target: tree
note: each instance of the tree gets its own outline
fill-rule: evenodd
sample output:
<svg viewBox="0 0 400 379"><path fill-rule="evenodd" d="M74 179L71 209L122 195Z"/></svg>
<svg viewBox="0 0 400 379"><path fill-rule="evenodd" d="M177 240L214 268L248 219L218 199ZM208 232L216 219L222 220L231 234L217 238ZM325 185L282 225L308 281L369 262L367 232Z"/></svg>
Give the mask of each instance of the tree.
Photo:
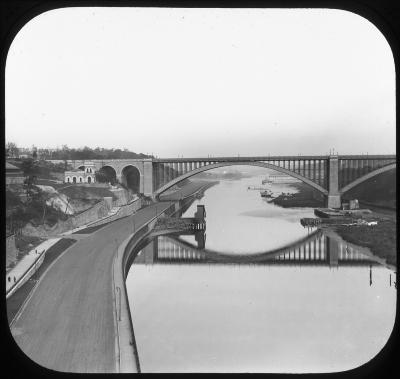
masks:
<svg viewBox="0 0 400 379"><path fill-rule="evenodd" d="M29 158L25 159L24 158L21 164L21 168L23 171L25 176L30 176L35 174L37 170L37 167L33 159Z"/></svg>
<svg viewBox="0 0 400 379"><path fill-rule="evenodd" d="M14 142L8 142L6 145L6 154L8 157L17 158L19 155L19 150L17 146Z"/></svg>
<svg viewBox="0 0 400 379"><path fill-rule="evenodd" d="M103 169L101 169L95 172L96 181L102 183L111 183L113 186L116 182L115 173L113 176L113 173L111 171Z"/></svg>
<svg viewBox="0 0 400 379"><path fill-rule="evenodd" d="M95 174L96 181L100 183L105 183L109 181L107 176L105 172L100 170L101 171L96 171Z"/></svg>

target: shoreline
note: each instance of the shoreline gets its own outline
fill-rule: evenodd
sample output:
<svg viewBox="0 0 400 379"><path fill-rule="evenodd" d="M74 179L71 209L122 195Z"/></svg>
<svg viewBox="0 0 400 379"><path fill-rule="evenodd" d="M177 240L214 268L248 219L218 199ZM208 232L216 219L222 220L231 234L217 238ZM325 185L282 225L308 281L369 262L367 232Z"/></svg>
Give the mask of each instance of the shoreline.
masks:
<svg viewBox="0 0 400 379"><path fill-rule="evenodd" d="M394 210L392 215L383 214L374 210L371 214L362 218L374 220L378 220L378 224L373 226L359 225L344 226L338 225L329 227L347 242L355 244L361 247L369 248L373 254L381 258L386 259L386 262L391 265L396 266L397 262L397 230L396 213Z"/></svg>
<svg viewBox="0 0 400 379"><path fill-rule="evenodd" d="M287 183L288 187L294 188L299 192L288 195L281 194L270 202L271 203L280 206L284 208L297 208L301 207L302 208L306 207L315 208L324 206L324 199L322 194L317 191L306 184L301 182L302 183Z"/></svg>
<svg viewBox="0 0 400 379"><path fill-rule="evenodd" d="M373 226L359 225L343 226L345 225L323 226L324 229L333 231L345 241L356 245L363 248L367 248L375 255L380 258L385 259L387 263L395 267L397 263L397 242L396 238L397 234L396 209L394 208L385 206L381 207L377 204L369 202L360 201L361 206L371 210L372 213L360 216L360 218L367 220L375 220L379 223ZM312 194L317 192L303 183L289 183L290 186L296 188L299 192L289 197L281 195L274 199L271 203L285 208L292 207L307 207L316 208L324 206L324 202L317 199Z"/></svg>

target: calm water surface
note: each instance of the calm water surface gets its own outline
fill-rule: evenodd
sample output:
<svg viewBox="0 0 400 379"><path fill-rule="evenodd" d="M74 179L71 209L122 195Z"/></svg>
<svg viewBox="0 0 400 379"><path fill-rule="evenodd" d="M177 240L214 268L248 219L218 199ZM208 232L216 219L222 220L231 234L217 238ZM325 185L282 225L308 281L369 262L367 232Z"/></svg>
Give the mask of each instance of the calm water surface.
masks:
<svg viewBox="0 0 400 379"><path fill-rule="evenodd" d="M261 176L231 181L223 181L208 190L200 203L205 205L207 213L206 245L204 250L198 250L193 236L161 237L149 243L138 255L129 272L127 283L128 295L142 372L326 372L347 370L363 364L375 356L385 344L392 330L395 316L396 296L394 273L378 263L379 259L354 246L350 246L318 232L310 233L300 225L299 218L313 216L313 209L285 209L266 203L257 191L246 190L249 185L261 185ZM195 202L184 216L191 217L197 207ZM289 187L275 188L279 191L289 192Z"/></svg>

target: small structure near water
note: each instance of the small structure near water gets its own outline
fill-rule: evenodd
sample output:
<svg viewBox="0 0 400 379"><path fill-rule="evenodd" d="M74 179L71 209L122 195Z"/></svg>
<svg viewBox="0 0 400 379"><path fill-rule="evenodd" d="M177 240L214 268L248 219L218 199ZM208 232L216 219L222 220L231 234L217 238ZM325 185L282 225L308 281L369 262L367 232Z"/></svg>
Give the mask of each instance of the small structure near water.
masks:
<svg viewBox="0 0 400 379"><path fill-rule="evenodd" d="M345 210L329 208L317 208L314 210L314 214L319 217L325 218L346 217L350 216L351 217L362 217L363 215L372 213L371 210L367 209L351 209Z"/></svg>
<svg viewBox="0 0 400 379"><path fill-rule="evenodd" d="M197 205L197 210L192 218L186 218L166 217L158 218L154 228L157 232L159 230L182 231L180 232L189 231L197 231L206 229L206 222L205 220L206 214L204 205Z"/></svg>
<svg viewBox="0 0 400 379"><path fill-rule="evenodd" d="M299 221L303 227L318 227L326 225L341 225L345 226L360 225L373 226L379 223L376 221L369 221L359 218L357 219L349 217L338 217L334 218L303 218Z"/></svg>
<svg viewBox="0 0 400 379"><path fill-rule="evenodd" d="M377 225L378 221L372 220L368 221L362 218L363 215L373 213L368 209L343 209L321 208L314 209L314 214L319 218L302 218L300 221L302 226L307 227L317 227L325 225L343 225L347 226L354 225L366 225L368 226Z"/></svg>

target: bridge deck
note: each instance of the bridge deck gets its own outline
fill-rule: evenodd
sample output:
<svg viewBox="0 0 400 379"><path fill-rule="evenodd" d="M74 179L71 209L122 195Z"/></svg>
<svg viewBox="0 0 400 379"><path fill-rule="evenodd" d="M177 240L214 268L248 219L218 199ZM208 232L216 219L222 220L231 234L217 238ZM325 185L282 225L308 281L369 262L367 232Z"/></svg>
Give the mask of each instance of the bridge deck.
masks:
<svg viewBox="0 0 400 379"><path fill-rule="evenodd" d="M280 156L274 155L275 156L258 156L248 157L244 156L230 157L196 157L174 158L153 158L152 161L159 163L184 162L208 162L212 161L217 162L248 161L268 161L275 160L279 161L284 160L320 160L329 159L330 155L294 155L296 156L284 155ZM352 159L356 160L371 159L395 159L397 155L339 155L337 159Z"/></svg>

